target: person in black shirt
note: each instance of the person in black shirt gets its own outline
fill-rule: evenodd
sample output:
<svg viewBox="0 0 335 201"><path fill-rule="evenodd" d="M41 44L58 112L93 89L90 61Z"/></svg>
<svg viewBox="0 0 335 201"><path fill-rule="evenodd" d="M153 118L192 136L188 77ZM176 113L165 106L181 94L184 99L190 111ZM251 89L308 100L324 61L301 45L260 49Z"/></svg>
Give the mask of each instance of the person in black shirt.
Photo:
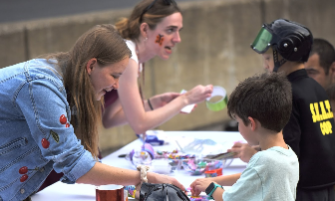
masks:
<svg viewBox="0 0 335 201"><path fill-rule="evenodd" d="M327 41L327 40L319 38L314 38L313 43L312 49L308 60L305 64L305 68L309 77L314 78L312 79L316 80L326 91L330 85L335 83L335 50L332 44Z"/></svg>
<svg viewBox="0 0 335 201"><path fill-rule="evenodd" d="M290 119L283 131L284 139L287 144L294 150L297 155L299 160L300 172L299 181L297 189L297 201L335 201L334 187L335 181L335 145L334 122L331 106L326 93L322 86L317 83L314 79L310 78L304 68L304 64L308 59L313 42L313 37L311 31L307 28L297 23L283 19L279 19L269 24L264 24L255 40L251 46L253 50L262 55L264 62L264 67L270 72L280 72L285 73L292 86L292 100L293 106ZM246 161L257 151L246 144L237 143L230 150L238 153L237 156Z"/></svg>

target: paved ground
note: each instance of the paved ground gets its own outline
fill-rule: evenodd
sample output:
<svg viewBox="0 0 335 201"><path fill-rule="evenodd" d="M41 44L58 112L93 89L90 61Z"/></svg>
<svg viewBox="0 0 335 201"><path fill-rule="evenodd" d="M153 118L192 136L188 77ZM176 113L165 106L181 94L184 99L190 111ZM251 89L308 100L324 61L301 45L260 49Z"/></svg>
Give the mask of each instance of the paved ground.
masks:
<svg viewBox="0 0 335 201"><path fill-rule="evenodd" d="M91 12L113 9L131 8L140 1L138 0L0 0L0 23L16 22L19 21L46 18L77 14ZM177 2L186 1L193 1L191 0L177 0Z"/></svg>

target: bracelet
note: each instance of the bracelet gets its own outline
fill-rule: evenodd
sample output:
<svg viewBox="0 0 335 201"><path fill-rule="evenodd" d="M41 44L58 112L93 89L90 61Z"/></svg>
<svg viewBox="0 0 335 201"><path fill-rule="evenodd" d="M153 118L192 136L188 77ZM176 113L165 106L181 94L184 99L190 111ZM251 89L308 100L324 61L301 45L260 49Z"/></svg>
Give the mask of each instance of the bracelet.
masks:
<svg viewBox="0 0 335 201"><path fill-rule="evenodd" d="M140 177L141 183L143 182L148 183L147 173L149 169L149 166L143 165L138 165L137 168L138 171L139 169L140 173Z"/></svg>
<svg viewBox="0 0 335 201"><path fill-rule="evenodd" d="M212 199L214 198L212 196L216 189L219 187L223 189L224 188L220 185L214 182L213 182L207 187L206 192L207 195L209 200ZM209 194L207 191L209 190L210 190ZM212 189L208 189L208 188L212 188Z"/></svg>
<svg viewBox="0 0 335 201"><path fill-rule="evenodd" d="M148 105L151 110L155 110L154 109L150 101L150 99L147 99Z"/></svg>

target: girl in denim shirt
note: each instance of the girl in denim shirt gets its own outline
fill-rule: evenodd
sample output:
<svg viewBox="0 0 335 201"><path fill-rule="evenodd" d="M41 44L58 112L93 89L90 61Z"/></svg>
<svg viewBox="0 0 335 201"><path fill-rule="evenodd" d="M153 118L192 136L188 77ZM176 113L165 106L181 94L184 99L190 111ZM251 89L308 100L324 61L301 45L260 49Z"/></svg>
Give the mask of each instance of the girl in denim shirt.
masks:
<svg viewBox="0 0 335 201"><path fill-rule="evenodd" d="M112 25L98 25L81 36L69 52L49 55L45 58L35 59L4 68L0 70L0 179L0 200L24 200L37 191L52 169L64 173L62 181L68 183L83 183L97 185L111 184L132 185L140 183L140 172L131 170L108 166L98 162L96 158L98 154L98 135L97 126L102 114L103 96L108 92L118 87L118 80L128 64L131 53L124 41ZM183 187L175 178L149 172L147 176L150 183L172 183L183 189Z"/></svg>

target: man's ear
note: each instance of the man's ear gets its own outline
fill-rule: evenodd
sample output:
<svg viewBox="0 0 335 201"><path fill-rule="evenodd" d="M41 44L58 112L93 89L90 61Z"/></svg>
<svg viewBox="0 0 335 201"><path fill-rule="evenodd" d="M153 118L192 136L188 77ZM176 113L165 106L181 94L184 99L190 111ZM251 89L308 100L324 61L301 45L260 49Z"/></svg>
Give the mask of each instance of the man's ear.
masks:
<svg viewBox="0 0 335 201"><path fill-rule="evenodd" d="M147 37L147 32L149 28L149 25L147 23L143 22L142 24L141 22L140 29L140 34L143 38L147 38L148 36Z"/></svg>
<svg viewBox="0 0 335 201"><path fill-rule="evenodd" d="M251 117L248 117L249 122L249 126L250 126L252 131L255 131L258 126L258 124L259 122L255 119Z"/></svg>
<svg viewBox="0 0 335 201"><path fill-rule="evenodd" d="M329 73L328 76L330 76L331 84L335 83L335 62L333 62L330 67L329 69Z"/></svg>
<svg viewBox="0 0 335 201"><path fill-rule="evenodd" d="M88 75L92 75L91 74L94 68L97 63L97 59L95 58L91 58L87 63L86 68Z"/></svg>

